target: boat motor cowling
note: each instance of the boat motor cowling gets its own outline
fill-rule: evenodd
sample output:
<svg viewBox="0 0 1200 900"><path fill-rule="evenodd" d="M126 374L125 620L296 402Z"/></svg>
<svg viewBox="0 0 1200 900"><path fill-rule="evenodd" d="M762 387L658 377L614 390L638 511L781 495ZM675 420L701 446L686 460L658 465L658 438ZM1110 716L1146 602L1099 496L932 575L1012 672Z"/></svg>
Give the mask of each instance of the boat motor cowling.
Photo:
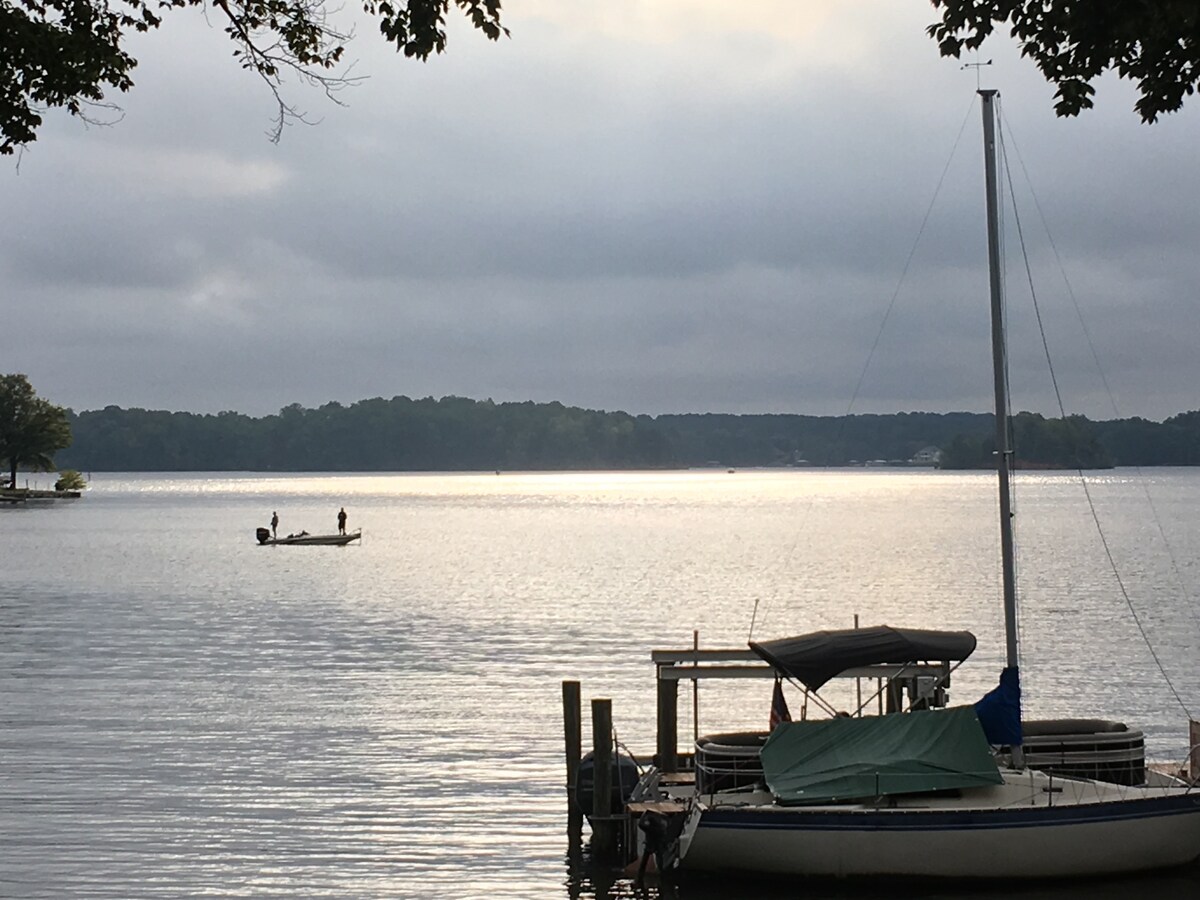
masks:
<svg viewBox="0 0 1200 900"><path fill-rule="evenodd" d="M256 535L257 539L260 544L266 543L271 538L271 532L269 528L263 527L258 527L256 530Z"/></svg>
<svg viewBox="0 0 1200 900"><path fill-rule="evenodd" d="M640 779L640 772L634 759L623 753L617 753L612 757L610 765L610 779L611 789L610 810L604 811L604 815L621 810ZM593 755L590 751L582 759L578 770L575 799L579 809L589 816L593 814L593 795L595 772Z"/></svg>

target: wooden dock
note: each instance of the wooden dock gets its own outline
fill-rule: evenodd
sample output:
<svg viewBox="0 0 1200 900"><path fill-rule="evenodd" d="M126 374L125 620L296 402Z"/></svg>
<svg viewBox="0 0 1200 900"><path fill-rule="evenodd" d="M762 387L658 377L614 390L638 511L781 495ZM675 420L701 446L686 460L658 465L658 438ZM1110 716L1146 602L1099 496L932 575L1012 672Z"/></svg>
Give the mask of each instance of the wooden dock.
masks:
<svg viewBox="0 0 1200 900"><path fill-rule="evenodd" d="M667 818L679 823L687 805L677 801L691 793L695 783L694 753L679 751L680 683L716 679L774 679L777 672L756 653L745 647L701 648L695 631L691 648L651 650L650 658L654 666L656 702L656 750L650 758L658 773L659 785L673 795L668 802L647 802L637 797L614 802L613 775L620 766L612 725L613 714L611 698L592 699L591 793L584 797L579 790L581 755L583 751L583 704L579 681L562 682L570 847L579 848L582 843L582 824L585 818L591 827L591 855L595 861L625 865L640 856L645 867L648 848L663 847L661 836L649 834L664 829ZM947 680L947 663L914 665L882 664L847 669L841 675L875 682L880 715L897 700L885 696L883 682L903 671L911 677L923 675ZM699 721L699 702L693 690L693 718Z"/></svg>
<svg viewBox="0 0 1200 900"><path fill-rule="evenodd" d="M21 503L31 501L47 501L73 499L78 499L82 495L80 491L65 491L26 489L7 489L0 489L0 503Z"/></svg>

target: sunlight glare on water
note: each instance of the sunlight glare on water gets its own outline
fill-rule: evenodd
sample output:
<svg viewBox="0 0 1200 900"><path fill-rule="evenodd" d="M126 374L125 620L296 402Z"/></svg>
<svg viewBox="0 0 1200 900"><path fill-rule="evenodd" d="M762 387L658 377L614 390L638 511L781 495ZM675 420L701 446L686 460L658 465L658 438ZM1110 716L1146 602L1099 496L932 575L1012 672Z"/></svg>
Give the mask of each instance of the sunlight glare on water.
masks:
<svg viewBox="0 0 1200 900"><path fill-rule="evenodd" d="M618 738L642 758L654 747L653 648L726 647L766 638L862 623L974 630L980 639L975 658L955 675L954 702L969 702L991 686L1004 659L993 476L904 470L697 471L690 472L301 475L227 474L97 475L82 501L0 510L0 715L0 895L31 898L232 895L359 897L633 897L627 878L569 868L566 856L560 682L578 678L585 698L612 697ZM1030 715L1077 714L1125 719L1146 730L1151 755L1178 760L1186 750L1185 716L1166 688L1109 570L1077 482L1054 473L1022 477L1017 493L1027 704ZM1185 704L1200 712L1195 575L1200 565L1200 475L1166 469L1136 478L1122 470L1092 478L1092 491L1133 605ZM770 691L762 682L700 688L701 731L764 727ZM253 531L278 510L281 531L333 532L342 505L364 540L350 547L257 547ZM679 732L692 735L690 688L685 685ZM679 888L683 899L713 895L695 885Z"/></svg>

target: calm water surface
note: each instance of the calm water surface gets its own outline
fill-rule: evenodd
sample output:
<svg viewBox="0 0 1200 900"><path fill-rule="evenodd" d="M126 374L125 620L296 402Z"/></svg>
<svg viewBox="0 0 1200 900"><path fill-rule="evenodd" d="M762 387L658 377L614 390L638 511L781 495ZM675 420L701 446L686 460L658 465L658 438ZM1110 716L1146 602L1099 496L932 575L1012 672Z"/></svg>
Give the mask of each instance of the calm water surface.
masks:
<svg viewBox="0 0 1200 900"><path fill-rule="evenodd" d="M604 474L358 475L96 475L83 501L0 510L0 893L19 898L240 896L415 897L795 897L795 888L704 883L639 890L626 878L567 859L560 680L581 679L585 698L612 697L618 737L637 755L654 744L652 648L702 646L744 646L753 621L757 639L862 623L972 629L980 638L976 657L955 675L954 702L968 702L990 687L1003 660L993 479L987 475L887 469ZM1116 471L1091 478L1090 489L1109 544L1100 544L1078 479L1055 474L1023 476L1017 494L1027 710L1032 715L1112 716L1142 727L1155 758L1177 760L1187 754L1185 707L1199 715L1200 473L1182 470ZM702 687L700 731L764 726L770 701L767 682ZM1021 898L1196 896L1200 880L1179 874L1075 888L1021 888ZM333 531L341 505L365 534L361 547L257 547L252 532L279 510L282 531ZM1132 605L1175 688L1173 696L1129 611ZM955 896L942 889L902 895L890 888L856 890L852 896ZM691 703L685 701L681 734L692 734ZM802 891L807 896L842 896L828 887ZM1128 600L1107 565L1116 560Z"/></svg>

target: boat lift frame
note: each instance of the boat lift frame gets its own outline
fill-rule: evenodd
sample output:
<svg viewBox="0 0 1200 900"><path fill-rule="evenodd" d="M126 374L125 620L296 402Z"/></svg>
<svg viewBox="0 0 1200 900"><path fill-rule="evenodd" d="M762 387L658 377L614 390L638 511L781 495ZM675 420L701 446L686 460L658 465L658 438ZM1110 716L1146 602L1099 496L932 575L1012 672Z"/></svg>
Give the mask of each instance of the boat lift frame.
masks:
<svg viewBox="0 0 1200 900"><path fill-rule="evenodd" d="M680 755L678 751L678 686L681 681L692 681L694 690L700 680L715 679L778 678L777 671L749 648L724 648L702 649L694 647L682 650L659 649L651 651L651 660L655 665L657 718L656 762L662 773L677 773L680 769ZM836 678L876 679L880 685L879 695L882 700L884 688L900 679L932 678L936 688L948 688L953 667L949 661L934 663L881 664L845 669ZM698 720L698 701L694 701L694 715ZM806 692L822 702L816 692ZM863 707L860 699L857 711L860 715Z"/></svg>

